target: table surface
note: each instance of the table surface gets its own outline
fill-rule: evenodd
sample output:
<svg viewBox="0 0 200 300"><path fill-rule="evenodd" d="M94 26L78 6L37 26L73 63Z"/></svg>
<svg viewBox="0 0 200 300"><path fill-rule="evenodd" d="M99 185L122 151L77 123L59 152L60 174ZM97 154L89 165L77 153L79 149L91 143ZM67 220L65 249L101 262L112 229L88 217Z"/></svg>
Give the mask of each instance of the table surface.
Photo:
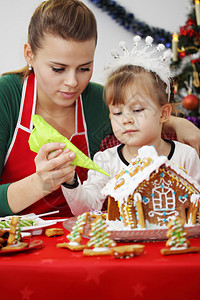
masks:
<svg viewBox="0 0 200 300"><path fill-rule="evenodd" d="M85 257L82 252L73 252L67 249L56 248L56 244L59 243L67 242L66 236L68 232L65 228L65 234L62 236L49 238L44 235L44 229L42 235L32 237L31 240L42 240L44 244L44 248L10 255L0 255L0 282L1 286L0 295L0 299L8 300L12 299L16 300L55 299L59 300L66 299L96 299L111 299L165 300L200 300L200 253L187 254L164 256L160 255L160 249L165 248L165 242L149 242L143 243L145 246L145 251L143 255L127 259L117 259L111 256ZM200 247L200 237L190 239L192 246ZM62 227L62 223L58 223L50 227Z"/></svg>

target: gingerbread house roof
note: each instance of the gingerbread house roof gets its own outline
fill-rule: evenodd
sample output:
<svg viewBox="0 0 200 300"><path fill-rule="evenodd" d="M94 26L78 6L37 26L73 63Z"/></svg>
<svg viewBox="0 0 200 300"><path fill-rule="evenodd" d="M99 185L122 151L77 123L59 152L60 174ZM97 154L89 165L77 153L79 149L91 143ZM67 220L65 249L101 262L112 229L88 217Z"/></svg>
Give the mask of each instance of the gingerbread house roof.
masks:
<svg viewBox="0 0 200 300"><path fill-rule="evenodd" d="M115 200L120 202L128 199L129 196L132 195L137 188L144 180L149 181L150 177L153 172L158 172L161 166L166 166L169 170L169 172L173 173L179 177L181 181L185 181L195 189L198 194L200 193L200 185L185 172L185 170L174 163L168 160L167 156L158 156L154 146L144 146L138 150L138 155L133 158L131 163L127 167L122 170L120 170L115 178L112 178L102 190L102 194L105 196L111 195Z"/></svg>

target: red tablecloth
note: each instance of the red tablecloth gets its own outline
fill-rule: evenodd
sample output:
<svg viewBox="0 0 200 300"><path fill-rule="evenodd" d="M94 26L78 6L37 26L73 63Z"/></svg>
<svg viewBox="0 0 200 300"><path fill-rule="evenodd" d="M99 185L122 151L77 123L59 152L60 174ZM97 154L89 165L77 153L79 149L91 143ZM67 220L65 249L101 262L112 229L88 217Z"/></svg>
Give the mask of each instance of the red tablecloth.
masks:
<svg viewBox="0 0 200 300"><path fill-rule="evenodd" d="M160 249L165 247L165 242L153 242L145 243L145 252L143 255L129 259L116 259L110 256L106 257L84 257L82 252L75 252L65 249L56 248L56 243L61 243L66 241L66 231L65 235L61 237L48 238L43 235L34 237L31 239L41 239L44 243L44 248L29 252L19 253L16 255L0 256L0 299L5 300L37 300L46 299L50 300L81 299L96 300L111 299L158 300L200 300L200 253L179 255L163 256L160 253ZM190 239L192 246L200 246L200 238ZM63 223L58 223L52 227L60 227Z"/></svg>

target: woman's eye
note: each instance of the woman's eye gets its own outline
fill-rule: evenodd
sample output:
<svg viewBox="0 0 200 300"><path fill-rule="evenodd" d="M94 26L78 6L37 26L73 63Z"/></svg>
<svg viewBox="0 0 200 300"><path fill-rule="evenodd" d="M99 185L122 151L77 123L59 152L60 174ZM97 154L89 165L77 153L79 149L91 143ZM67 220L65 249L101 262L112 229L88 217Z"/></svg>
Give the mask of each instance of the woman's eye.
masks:
<svg viewBox="0 0 200 300"><path fill-rule="evenodd" d="M86 68L80 68L80 71L85 72L91 71L90 70L90 68L88 67Z"/></svg>
<svg viewBox="0 0 200 300"><path fill-rule="evenodd" d="M64 68L60 68L52 67L52 70L57 73L64 71Z"/></svg>

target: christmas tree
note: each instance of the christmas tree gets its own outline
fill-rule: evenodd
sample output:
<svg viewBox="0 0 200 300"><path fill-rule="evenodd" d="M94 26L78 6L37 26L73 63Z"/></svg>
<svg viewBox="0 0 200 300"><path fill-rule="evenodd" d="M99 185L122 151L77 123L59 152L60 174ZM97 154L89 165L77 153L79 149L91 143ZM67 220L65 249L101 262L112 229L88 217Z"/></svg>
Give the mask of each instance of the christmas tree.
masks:
<svg viewBox="0 0 200 300"><path fill-rule="evenodd" d="M21 241L21 231L20 220L19 216L12 216L10 223L10 227L9 234L7 241L7 245L5 247L1 248L1 251L6 251L8 250L12 252L13 251L18 250L24 248L28 246L28 243L22 242Z"/></svg>
<svg viewBox="0 0 200 300"><path fill-rule="evenodd" d="M187 248L191 245L190 244L189 240L186 239L187 233L184 228L184 221L176 217L177 218L173 218L168 224L169 229L167 232L167 237L169 238L166 244L169 248L174 248L172 249L177 250L181 248Z"/></svg>
<svg viewBox="0 0 200 300"><path fill-rule="evenodd" d="M199 103L200 95L200 82L199 78L200 70L200 5L199 0L192 0L190 5L189 12L186 22L184 26L180 27L180 33L173 33L172 46L172 50L173 54L171 68L173 74L174 84L174 99L177 105L177 107L180 111L180 115L188 119L193 122L196 126L200 128L200 107Z"/></svg>
<svg viewBox="0 0 200 300"><path fill-rule="evenodd" d="M97 216L94 221L90 224L91 228L91 230L89 233L90 241L87 243L88 247L95 247L93 248L106 247L115 246L116 244L114 241L109 238L111 234L108 232L107 227L107 225L104 216Z"/></svg>
<svg viewBox="0 0 200 300"><path fill-rule="evenodd" d="M88 219L89 213L83 213L83 214L78 216L74 226L72 227L72 231L67 235L67 239L71 242L67 243L66 242L62 243L58 243L56 246L59 248L65 248L69 249L73 251L82 251L85 247L86 249L87 245L81 243L82 239L82 236L85 230L85 227L88 221Z"/></svg>
<svg viewBox="0 0 200 300"><path fill-rule="evenodd" d="M9 236L7 242L8 245L12 245L17 244L20 242L21 238L21 231L20 220L18 216L13 216L11 220L10 227Z"/></svg>
<svg viewBox="0 0 200 300"><path fill-rule="evenodd" d="M184 221L177 217L173 217L170 221L167 226L169 228L166 235L168 238L166 245L169 248L164 249L161 249L161 254L165 255L176 254L181 254L195 252L199 252L200 248L198 247L190 247L190 241L186 238L187 234L186 230L184 228Z"/></svg>
<svg viewBox="0 0 200 300"><path fill-rule="evenodd" d="M88 213L83 213L83 214L78 216L75 224L72 228L72 231L67 236L70 242L79 243L79 245L82 239L82 235L84 232L85 226L87 222L88 217Z"/></svg>
<svg viewBox="0 0 200 300"><path fill-rule="evenodd" d="M111 255L112 253L111 249L109 248L116 246L116 243L111 239L110 238L111 234L107 231L107 226L104 215L99 215L101 216L95 216L95 218L91 224L90 225L91 229L89 233L89 237L90 239L87 244L88 247L93 249L84 249L83 254L87 256L102 255Z"/></svg>

